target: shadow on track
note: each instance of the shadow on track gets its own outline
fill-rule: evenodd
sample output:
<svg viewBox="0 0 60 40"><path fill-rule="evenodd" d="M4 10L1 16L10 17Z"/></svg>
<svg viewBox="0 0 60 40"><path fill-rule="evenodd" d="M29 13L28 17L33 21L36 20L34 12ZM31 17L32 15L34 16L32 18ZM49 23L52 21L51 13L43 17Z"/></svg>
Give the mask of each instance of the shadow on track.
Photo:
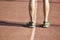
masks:
<svg viewBox="0 0 60 40"><path fill-rule="evenodd" d="M10 2L14 1L19 2L29 2L25 0L0 0L1 1L9 1L7 2L11 1Z"/></svg>
<svg viewBox="0 0 60 40"><path fill-rule="evenodd" d="M60 27L60 25L56 24L50 24L51 27ZM43 24L39 24L37 23L36 27L40 27L43 28Z"/></svg>
<svg viewBox="0 0 60 40"><path fill-rule="evenodd" d="M22 26L23 27L27 27L26 24L22 23L14 23L10 22L0 21L0 25L9 26L18 26L18 27Z"/></svg>
<svg viewBox="0 0 60 40"><path fill-rule="evenodd" d="M25 24L27 23L16 23L10 22L0 21L0 25L7 26L14 26L19 27L23 27L30 28ZM55 24L51 24L52 27L60 27L60 25ZM43 24L37 24L36 27L38 27L43 28Z"/></svg>
<svg viewBox="0 0 60 40"><path fill-rule="evenodd" d="M14 0L0 0L1 1L16 1Z"/></svg>

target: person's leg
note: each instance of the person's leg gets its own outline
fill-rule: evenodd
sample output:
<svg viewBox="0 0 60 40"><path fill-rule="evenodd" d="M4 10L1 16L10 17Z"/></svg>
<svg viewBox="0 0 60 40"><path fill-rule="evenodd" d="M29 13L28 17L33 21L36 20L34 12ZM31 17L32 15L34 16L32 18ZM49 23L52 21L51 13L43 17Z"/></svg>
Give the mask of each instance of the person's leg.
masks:
<svg viewBox="0 0 60 40"><path fill-rule="evenodd" d="M35 27L36 23L36 12L37 8L36 10L37 6L36 0L30 0L29 5L29 11L30 17L31 19L29 23L28 22L29 27Z"/></svg>
<svg viewBox="0 0 60 40"><path fill-rule="evenodd" d="M50 25L48 21L49 9L49 0L44 0L44 18L43 27L49 27Z"/></svg>

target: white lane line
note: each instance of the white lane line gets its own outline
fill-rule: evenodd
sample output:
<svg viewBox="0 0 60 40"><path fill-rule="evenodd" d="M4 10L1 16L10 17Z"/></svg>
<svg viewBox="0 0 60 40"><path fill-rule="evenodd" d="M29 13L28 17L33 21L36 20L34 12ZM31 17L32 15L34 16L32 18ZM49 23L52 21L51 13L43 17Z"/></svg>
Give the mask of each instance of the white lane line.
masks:
<svg viewBox="0 0 60 40"><path fill-rule="evenodd" d="M31 40L34 40L35 32L36 27L35 27L32 29Z"/></svg>

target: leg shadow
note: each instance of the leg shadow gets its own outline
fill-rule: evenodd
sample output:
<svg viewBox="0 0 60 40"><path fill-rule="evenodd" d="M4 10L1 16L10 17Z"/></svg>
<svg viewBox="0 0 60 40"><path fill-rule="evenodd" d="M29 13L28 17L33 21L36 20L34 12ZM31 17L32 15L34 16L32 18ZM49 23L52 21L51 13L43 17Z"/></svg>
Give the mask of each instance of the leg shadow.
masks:
<svg viewBox="0 0 60 40"><path fill-rule="evenodd" d="M60 25L56 24L50 24L50 27L60 27ZM44 24L37 24L36 27L44 28L43 25Z"/></svg>
<svg viewBox="0 0 60 40"><path fill-rule="evenodd" d="M0 0L1 1L16 1L14 0Z"/></svg>
<svg viewBox="0 0 60 40"><path fill-rule="evenodd" d="M60 27L60 25L56 24L51 24L52 27Z"/></svg>
<svg viewBox="0 0 60 40"><path fill-rule="evenodd" d="M14 23L2 21L0 21L0 25L9 26L13 26L22 27L26 27L28 26L24 23Z"/></svg>
<svg viewBox="0 0 60 40"><path fill-rule="evenodd" d="M7 1L16 1L14 0L4 0Z"/></svg>
<svg viewBox="0 0 60 40"><path fill-rule="evenodd" d="M36 27L38 27L43 28L43 24L37 24Z"/></svg>
<svg viewBox="0 0 60 40"><path fill-rule="evenodd" d="M1 1L12 1L23 2L29 2L25 0L0 0Z"/></svg>

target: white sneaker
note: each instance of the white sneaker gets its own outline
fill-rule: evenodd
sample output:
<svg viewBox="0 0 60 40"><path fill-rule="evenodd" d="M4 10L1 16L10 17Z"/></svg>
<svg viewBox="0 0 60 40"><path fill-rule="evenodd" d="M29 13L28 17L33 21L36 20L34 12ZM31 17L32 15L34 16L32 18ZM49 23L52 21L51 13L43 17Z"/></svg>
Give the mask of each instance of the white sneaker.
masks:
<svg viewBox="0 0 60 40"><path fill-rule="evenodd" d="M43 25L43 27L46 28L50 26L50 23L49 22L45 22L44 20Z"/></svg>
<svg viewBox="0 0 60 40"><path fill-rule="evenodd" d="M35 27L35 23L34 22L31 22L27 23L27 26L30 28L34 28Z"/></svg>

